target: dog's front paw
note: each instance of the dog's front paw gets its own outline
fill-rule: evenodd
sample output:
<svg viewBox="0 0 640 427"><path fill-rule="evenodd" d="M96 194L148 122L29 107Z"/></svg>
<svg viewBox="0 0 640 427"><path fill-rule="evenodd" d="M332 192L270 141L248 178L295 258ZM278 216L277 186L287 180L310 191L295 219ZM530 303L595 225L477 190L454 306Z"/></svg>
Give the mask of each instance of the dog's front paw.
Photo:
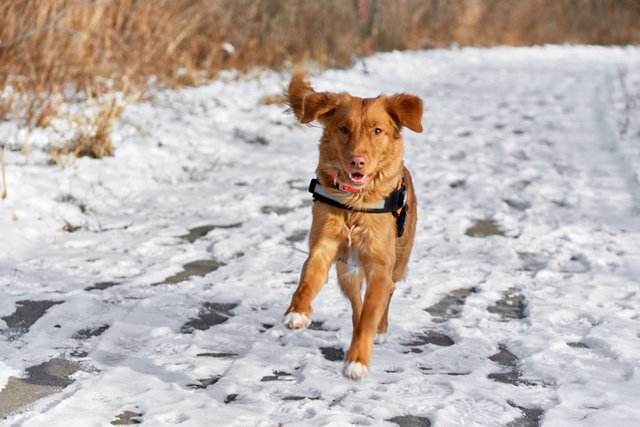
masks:
<svg viewBox="0 0 640 427"><path fill-rule="evenodd" d="M302 313L291 312L286 314L283 322L286 327L290 329L301 329L305 328L309 325L311 320L307 315Z"/></svg>
<svg viewBox="0 0 640 427"><path fill-rule="evenodd" d="M346 360L344 368L344 375L348 378L352 380L358 380L363 379L366 374L367 374L369 370L367 366L359 362L347 361Z"/></svg>

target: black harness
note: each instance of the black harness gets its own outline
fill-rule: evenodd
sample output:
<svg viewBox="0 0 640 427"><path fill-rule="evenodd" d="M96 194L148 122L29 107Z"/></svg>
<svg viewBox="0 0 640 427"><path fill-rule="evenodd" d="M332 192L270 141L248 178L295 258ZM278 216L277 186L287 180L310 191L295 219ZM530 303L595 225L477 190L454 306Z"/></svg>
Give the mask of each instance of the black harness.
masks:
<svg viewBox="0 0 640 427"><path fill-rule="evenodd" d="M397 238L401 237L404 232L406 221L408 207L407 206L407 195L404 177L403 178L400 187L396 189L387 196L381 206L373 208L357 209L341 203L327 196L326 193L317 179L312 179L310 183L308 191L312 193L314 202L318 201L338 208L356 212L376 214L390 213L396 218L397 232Z"/></svg>

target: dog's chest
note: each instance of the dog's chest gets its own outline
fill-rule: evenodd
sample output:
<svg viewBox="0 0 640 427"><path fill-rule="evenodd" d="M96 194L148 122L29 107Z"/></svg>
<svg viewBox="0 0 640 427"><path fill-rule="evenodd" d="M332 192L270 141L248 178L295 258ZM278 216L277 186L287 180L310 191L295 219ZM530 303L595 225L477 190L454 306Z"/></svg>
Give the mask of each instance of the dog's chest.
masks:
<svg viewBox="0 0 640 427"><path fill-rule="evenodd" d="M393 245L393 241L385 241L393 234L389 232L388 228L392 227L392 215L388 214L353 214L351 213L346 216L342 225L342 243L337 260L345 264L351 268L353 274L358 273L361 266L361 255L368 257L372 248L386 247L388 243Z"/></svg>
<svg viewBox="0 0 640 427"><path fill-rule="evenodd" d="M353 269L353 273L356 273L360 266L358 245L359 247L362 242L363 234L361 227L356 224L352 224L349 226L345 224L344 226L344 236L345 238L340 251L337 261L342 262Z"/></svg>

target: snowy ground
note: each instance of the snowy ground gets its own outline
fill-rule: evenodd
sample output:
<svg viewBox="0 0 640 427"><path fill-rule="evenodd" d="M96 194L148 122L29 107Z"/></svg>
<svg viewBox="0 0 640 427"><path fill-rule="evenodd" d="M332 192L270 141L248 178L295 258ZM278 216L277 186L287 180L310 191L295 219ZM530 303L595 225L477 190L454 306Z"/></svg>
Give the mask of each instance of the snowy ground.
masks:
<svg viewBox="0 0 640 427"><path fill-rule="evenodd" d="M405 133L406 165L412 170L420 203L418 232L408 277L395 294L390 311L390 340L374 349L371 374L361 383L341 377L341 360L351 335L350 310L332 277L315 302L314 322L309 330L291 333L280 325L305 257L310 200L306 187L314 172L320 129L298 126L282 105L263 105L262 98L281 92L289 76L272 73L156 95L153 100L130 107L115 132L116 157L101 160L81 159L65 169L49 165L45 145L59 137L52 130L17 131L13 123L0 123L0 142L7 144L8 199L0 203L0 390L0 423L21 426L91 426L136 423L152 426L259 425L547 426L636 426L640 413L640 48L549 47L445 50L377 55L347 71L328 71L311 78L317 90L344 90L367 96L406 90L425 99L424 134ZM27 139L33 150L27 157L18 151Z"/></svg>

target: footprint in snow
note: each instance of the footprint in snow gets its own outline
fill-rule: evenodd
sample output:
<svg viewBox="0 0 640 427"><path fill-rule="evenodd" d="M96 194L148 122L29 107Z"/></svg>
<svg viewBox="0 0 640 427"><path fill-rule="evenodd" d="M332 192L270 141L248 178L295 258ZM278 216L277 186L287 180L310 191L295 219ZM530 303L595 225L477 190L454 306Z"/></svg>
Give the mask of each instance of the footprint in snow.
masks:
<svg viewBox="0 0 640 427"><path fill-rule="evenodd" d="M230 229L239 228L243 223L231 223L233 224L217 225L205 225L196 227L189 229L187 234L179 236L180 238L185 240L189 242L189 243L193 243L197 240L205 236L211 231L215 229Z"/></svg>
<svg viewBox="0 0 640 427"><path fill-rule="evenodd" d="M72 337L73 339L82 340L86 340L95 337L99 336L103 333L108 329L111 325L105 324L99 326L91 327L82 329L73 334Z"/></svg>
<svg viewBox="0 0 640 427"><path fill-rule="evenodd" d="M437 303L425 309L424 310L431 314L435 323L442 323L450 319L459 317L468 296L478 291L474 286L470 288L461 288L452 291Z"/></svg>
<svg viewBox="0 0 640 427"><path fill-rule="evenodd" d="M514 385L519 385L520 373L518 366L519 359L511 352L508 349L504 344L499 344L499 352L489 357L489 359L504 368L506 368L506 371L497 373L492 373L488 375L488 378L498 382Z"/></svg>
<svg viewBox="0 0 640 427"><path fill-rule="evenodd" d="M517 198L508 198L503 200L508 206L519 211L524 211L530 208L531 207L531 203L529 201Z"/></svg>
<svg viewBox="0 0 640 427"><path fill-rule="evenodd" d="M333 347L321 347L320 350L325 359L332 362L339 361L344 361L345 353L341 348Z"/></svg>
<svg viewBox="0 0 640 427"><path fill-rule="evenodd" d="M520 362L517 356L510 351L504 344L499 344L499 352L489 357L490 360L496 363L503 368L503 372L492 373L488 375L488 378L498 382L518 386L522 385L529 386L544 386L551 385L550 383L543 380L527 379L523 379L521 371L519 366Z"/></svg>
<svg viewBox="0 0 640 427"><path fill-rule="evenodd" d="M94 347L95 343L90 342L91 338L97 337L103 334L107 330L109 329L110 325L106 324L98 326L90 327L79 330L73 334L71 338L78 340L80 346L69 353L70 356L76 358L84 358L88 356L90 350Z"/></svg>
<svg viewBox="0 0 640 427"><path fill-rule="evenodd" d="M500 300L496 301L494 305L488 307L487 310L491 313L498 314L503 322L504 321L523 319L526 317L525 310L526 306L525 301L525 297L514 289L510 289L504 293L502 298Z"/></svg>
<svg viewBox="0 0 640 427"><path fill-rule="evenodd" d="M207 330L213 326L225 323L230 318L234 316L231 310L237 307L238 303L213 303L205 302L201 308L197 317L190 320L181 327L180 332L185 334L189 334L196 330Z"/></svg>
<svg viewBox="0 0 640 427"><path fill-rule="evenodd" d="M304 241L307 237L308 233L308 230L304 229L300 229L296 230L290 235L286 237L286 240L291 243L296 243Z"/></svg>
<svg viewBox="0 0 640 427"><path fill-rule="evenodd" d="M507 424L507 427L536 427L540 426L540 422L544 414L544 410L540 408L528 408L516 405L515 403L508 401L507 403L511 406L520 410L523 415Z"/></svg>
<svg viewBox="0 0 640 427"><path fill-rule="evenodd" d="M410 348L410 352L415 353L421 353L423 349L419 348L429 344L439 346L450 346L454 344L454 342L449 336L432 330L428 330L424 332L414 336L413 340L405 343L403 345Z"/></svg>
<svg viewBox="0 0 640 427"><path fill-rule="evenodd" d="M101 282L97 283L90 287L85 288L85 291L99 290L103 290L116 286L120 285L122 283L118 282L107 281L105 282Z"/></svg>
<svg viewBox="0 0 640 427"><path fill-rule="evenodd" d="M287 214L295 210L295 208L293 207L279 206L264 206L262 207L261 208L261 212L266 215L270 215L270 214L274 213L279 216Z"/></svg>
<svg viewBox="0 0 640 427"><path fill-rule="evenodd" d="M339 330L339 328L331 328L327 326L326 327L325 321L321 321L313 320L309 326L306 328L310 330L320 331L331 332L335 332Z"/></svg>
<svg viewBox="0 0 640 427"><path fill-rule="evenodd" d="M586 256L582 254L576 254L571 256L568 260L561 262L559 266L559 271L566 273L583 273L587 272L591 270L590 262Z"/></svg>
<svg viewBox="0 0 640 427"><path fill-rule="evenodd" d="M540 271L546 268L548 263L548 258L544 255L538 253L528 252L518 252L517 254L522 264L521 270L533 273L534 275Z"/></svg>
<svg viewBox="0 0 640 427"><path fill-rule="evenodd" d="M215 376L211 377L197 380L199 382L195 383L187 384L187 388L188 387L195 389L205 389L210 386L215 384L223 377L219 376Z"/></svg>
<svg viewBox="0 0 640 427"><path fill-rule="evenodd" d="M261 378L260 382L264 382L285 381L289 382L295 380L293 376L290 373L282 371L275 371L274 370L273 375L268 375Z"/></svg>
<svg viewBox="0 0 640 427"><path fill-rule="evenodd" d="M162 282L152 284L152 286L156 286L164 284L176 284L184 281L194 276L202 277L216 270L220 267L226 265L224 263L214 259L207 259L203 260L199 260L187 263L188 264L183 265L183 270L173 275L168 277Z"/></svg>

